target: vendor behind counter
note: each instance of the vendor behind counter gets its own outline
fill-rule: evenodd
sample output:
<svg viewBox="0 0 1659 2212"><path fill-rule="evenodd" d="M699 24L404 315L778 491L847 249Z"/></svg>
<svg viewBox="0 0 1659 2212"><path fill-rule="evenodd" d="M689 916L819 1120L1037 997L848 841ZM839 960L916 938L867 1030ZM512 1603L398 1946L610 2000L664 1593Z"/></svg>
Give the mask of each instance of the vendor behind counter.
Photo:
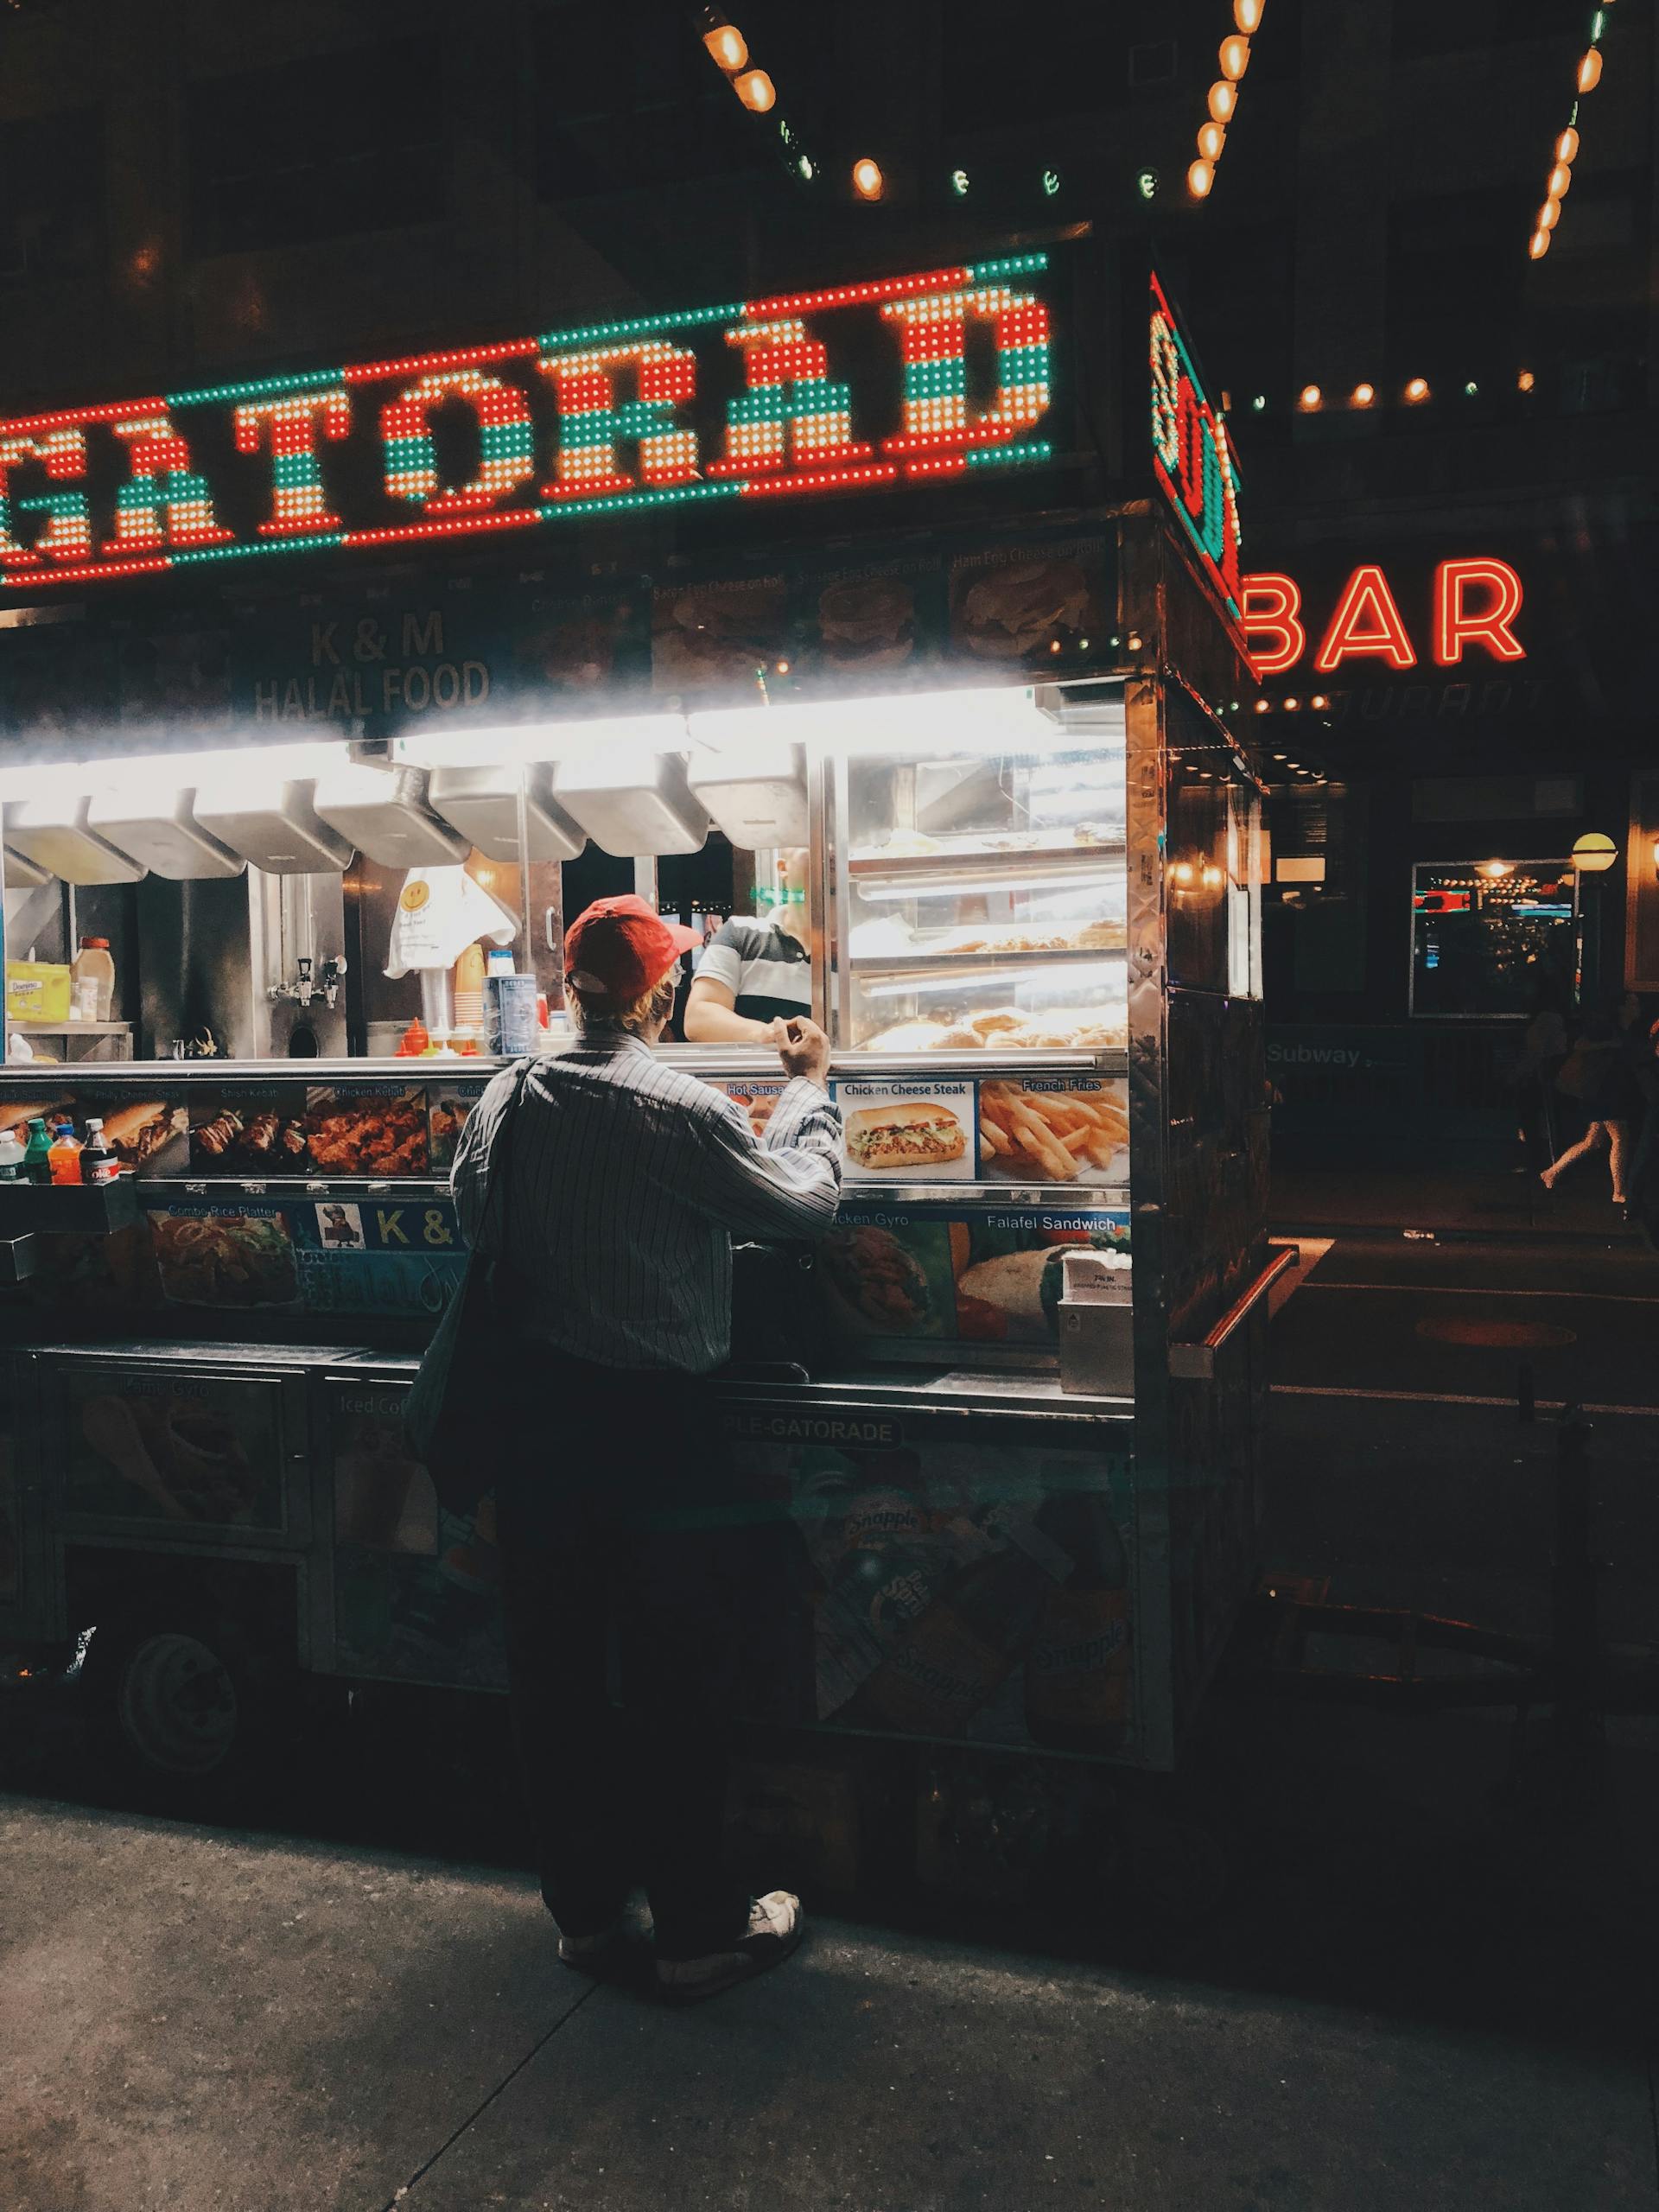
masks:
<svg viewBox="0 0 1659 2212"><path fill-rule="evenodd" d="M683 1027L687 1041L777 1045L782 1039L781 1022L811 1013L811 976L805 887L808 858L805 849L790 849L779 855L776 900L755 919L734 916L724 925L700 957L686 1004Z"/></svg>

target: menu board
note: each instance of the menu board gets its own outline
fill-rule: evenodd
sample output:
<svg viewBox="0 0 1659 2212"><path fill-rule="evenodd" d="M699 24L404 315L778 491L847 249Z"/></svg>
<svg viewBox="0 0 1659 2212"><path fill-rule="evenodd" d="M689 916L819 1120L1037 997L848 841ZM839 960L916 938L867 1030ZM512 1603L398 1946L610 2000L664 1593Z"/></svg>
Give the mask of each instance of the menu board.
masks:
<svg viewBox="0 0 1659 2212"><path fill-rule="evenodd" d="M66 1503L72 1512L181 1524L273 1530L283 1525L282 1480L283 1435L276 1385L262 1378L204 1376L77 1363L59 1372Z"/></svg>
<svg viewBox="0 0 1659 2212"><path fill-rule="evenodd" d="M357 1314L436 1319L458 1287L466 1263L466 1250L452 1202L423 1197L413 1198L322 1199L289 1207L289 1215L301 1295L306 1310L313 1313Z"/></svg>

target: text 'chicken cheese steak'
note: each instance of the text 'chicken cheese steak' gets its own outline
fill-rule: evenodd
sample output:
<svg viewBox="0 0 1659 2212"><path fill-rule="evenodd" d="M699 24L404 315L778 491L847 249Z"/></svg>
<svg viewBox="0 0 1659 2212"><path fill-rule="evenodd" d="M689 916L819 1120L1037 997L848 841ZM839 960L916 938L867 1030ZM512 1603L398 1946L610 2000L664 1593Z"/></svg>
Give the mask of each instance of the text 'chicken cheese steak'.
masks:
<svg viewBox="0 0 1659 2212"><path fill-rule="evenodd" d="M965 1135L954 1112L938 1102L893 1103L852 1111L846 1119L846 1143L849 1158L861 1167L874 1169L899 1167L922 1162L944 1163L963 1157L966 1148Z"/></svg>

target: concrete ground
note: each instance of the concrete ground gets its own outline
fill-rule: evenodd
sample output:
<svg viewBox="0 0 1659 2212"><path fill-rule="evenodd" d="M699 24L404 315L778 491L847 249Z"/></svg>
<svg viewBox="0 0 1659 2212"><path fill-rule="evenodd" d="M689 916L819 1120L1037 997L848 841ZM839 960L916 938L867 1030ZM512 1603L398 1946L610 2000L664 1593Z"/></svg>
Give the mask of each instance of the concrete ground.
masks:
<svg viewBox="0 0 1659 2212"><path fill-rule="evenodd" d="M0 2212L941 2212L1109 2204L1122 2212L1613 2211L1659 2205L1653 2076L1659 1722L1615 1718L1599 1790L1565 1789L1502 1710L1417 1717L1281 1702L1237 1669L1218 1681L1177 1792L1123 1796L1124 1853L1083 1861L1022 1907L945 1905L897 1879L816 1910L810 1948L777 1975L691 2012L664 2012L635 1982L588 1983L558 1966L508 1796L499 1707L375 1707L215 1827L183 1826L133 1808L75 1740L0 1713ZM1318 1241L1274 1324L1274 1430L1263 1544L1269 1571L1356 1602L1420 1606L1536 1637L1547 1619L1557 1402L1597 1407L1588 1457L1607 1637L1653 1644L1659 1571L1659 1259L1608 1236L1402 1237L1397 1222ZM1205 1917L1155 1919L1140 1886L1185 1817L1199 1820L1228 1863L1230 1888ZM1517 1417L1525 1359L1539 1417Z"/></svg>
<svg viewBox="0 0 1659 2212"><path fill-rule="evenodd" d="M1142 1972L830 1920L791 1967L695 2012L667 2012L626 1986L595 1984L561 1968L530 1879L399 1856L13 1800L0 1815L7 1909L0 2040L0 2202L12 2212L619 2212L707 2205L731 2212L957 2212L956 2209L1109 2206L1141 2212L1397 2212L1401 2206L1535 2212L1631 2212L1659 2202L1649 2082L1638 2056L1571 2049L1499 2026L1478 2031Z"/></svg>

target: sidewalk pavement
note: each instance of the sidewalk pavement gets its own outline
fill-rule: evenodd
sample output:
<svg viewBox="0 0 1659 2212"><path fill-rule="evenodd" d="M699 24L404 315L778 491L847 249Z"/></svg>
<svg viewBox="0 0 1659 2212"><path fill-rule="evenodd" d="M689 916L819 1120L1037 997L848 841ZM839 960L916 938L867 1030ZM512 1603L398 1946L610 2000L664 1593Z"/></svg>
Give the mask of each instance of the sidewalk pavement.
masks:
<svg viewBox="0 0 1659 2212"><path fill-rule="evenodd" d="M1570 1170L1557 1190L1548 1192L1530 1173L1498 1170L1443 1170L1357 1166L1339 1169L1274 1165L1269 1212L1274 1234L1379 1235L1414 1230L1460 1236L1548 1238L1643 1248L1643 1232L1612 1205L1605 1159Z"/></svg>
<svg viewBox="0 0 1659 2212"><path fill-rule="evenodd" d="M1631 2212L1659 2203L1649 2085L1640 2059L1523 2025L1447 2027L1393 2013L819 1919L801 1956L765 1980L685 2012L562 1969L531 1879L332 1844L181 1827L142 1816L0 1798L0 1849L6 1871L0 2008L0 2202L8 2212L960 2212L1109 2205L1120 2212Z"/></svg>

